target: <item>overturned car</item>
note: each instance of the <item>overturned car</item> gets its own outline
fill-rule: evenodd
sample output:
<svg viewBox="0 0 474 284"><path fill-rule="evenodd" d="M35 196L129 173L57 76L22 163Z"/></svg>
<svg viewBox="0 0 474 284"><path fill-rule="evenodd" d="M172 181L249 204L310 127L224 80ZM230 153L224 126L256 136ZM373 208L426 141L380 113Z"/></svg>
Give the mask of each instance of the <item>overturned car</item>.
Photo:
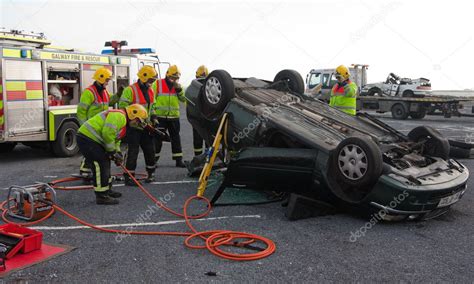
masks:
<svg viewBox="0 0 474 284"><path fill-rule="evenodd" d="M348 115L329 106L325 103L304 95L304 83L300 74L292 70L283 70L276 75L273 82L254 78L232 78L225 70L214 70L207 78L193 81L186 91L188 120L209 146L213 143L222 115L227 112L229 118L224 133L224 141L230 155L225 174L224 186L245 187L257 190L267 190L294 193L342 207L369 213L384 211L384 219L391 220L432 218L444 213L464 195L469 172L465 166L449 157L449 142L436 130L426 126L415 127L407 136L366 113L358 113L356 117Z"/></svg>

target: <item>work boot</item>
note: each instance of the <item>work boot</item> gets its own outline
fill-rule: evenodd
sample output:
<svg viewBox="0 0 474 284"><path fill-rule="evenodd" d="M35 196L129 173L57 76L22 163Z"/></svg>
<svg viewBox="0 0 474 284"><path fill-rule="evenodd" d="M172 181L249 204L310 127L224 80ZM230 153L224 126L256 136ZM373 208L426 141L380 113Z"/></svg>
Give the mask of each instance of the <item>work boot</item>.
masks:
<svg viewBox="0 0 474 284"><path fill-rule="evenodd" d="M135 181L130 178L131 177L126 174L124 176L124 178L125 182L124 182L126 186L136 186L134 187L138 186L135 182Z"/></svg>
<svg viewBox="0 0 474 284"><path fill-rule="evenodd" d="M176 167L182 168L186 168L186 166L183 161L181 157L180 157L176 159Z"/></svg>
<svg viewBox="0 0 474 284"><path fill-rule="evenodd" d="M114 205L119 204L119 201L116 199L108 195L108 191L104 191L106 192L95 192L96 196L96 204L101 205Z"/></svg>
<svg viewBox="0 0 474 284"><path fill-rule="evenodd" d="M119 198L123 195L120 192L114 191L111 189L110 189L107 191L108 195L109 196L113 198Z"/></svg>
<svg viewBox="0 0 474 284"><path fill-rule="evenodd" d="M155 176L154 172L148 172L148 175L146 179L145 180L146 183L150 183L155 182Z"/></svg>

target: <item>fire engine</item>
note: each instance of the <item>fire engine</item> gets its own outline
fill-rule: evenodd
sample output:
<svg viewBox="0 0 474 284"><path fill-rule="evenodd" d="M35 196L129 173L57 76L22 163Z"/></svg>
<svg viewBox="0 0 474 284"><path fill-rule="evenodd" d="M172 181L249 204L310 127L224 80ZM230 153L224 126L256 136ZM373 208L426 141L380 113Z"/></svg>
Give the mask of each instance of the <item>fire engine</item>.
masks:
<svg viewBox="0 0 474 284"><path fill-rule="evenodd" d="M22 31L2 29L0 33L0 153L11 151L19 143L33 147L39 147L51 150L55 155L64 157L73 156L79 151L76 141L76 134L79 124L76 115L76 109L82 91L93 83L93 75L96 69L103 67L109 68L113 73L113 81L107 87L110 94L120 94L124 88L137 80L137 73L139 68L144 65L154 66L161 78L162 71L169 63L160 61L154 50L150 48L122 49L122 46L127 45L127 41L118 41L106 42L112 49L103 50L101 54L81 52L74 49L61 48L52 46L43 33L26 33Z"/></svg>

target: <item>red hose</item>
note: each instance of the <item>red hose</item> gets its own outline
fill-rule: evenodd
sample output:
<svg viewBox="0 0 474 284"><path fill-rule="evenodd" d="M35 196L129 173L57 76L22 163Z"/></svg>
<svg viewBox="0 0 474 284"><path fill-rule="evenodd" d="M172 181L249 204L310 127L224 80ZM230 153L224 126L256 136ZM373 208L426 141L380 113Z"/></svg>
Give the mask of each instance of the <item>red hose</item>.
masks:
<svg viewBox="0 0 474 284"><path fill-rule="evenodd" d="M55 204L53 204L53 210L44 217L33 222L25 223L14 223L6 218L9 208L3 208L6 201L0 204L0 209L3 211L2 218L5 222L15 224L22 226L29 226L37 224L49 218L56 210L64 214L68 217L81 224L102 232L135 235L154 235L177 236L186 236L185 242L185 246L192 249L206 249L216 256L229 260L242 261L247 261L261 259L266 257L274 253L276 249L274 242L267 238L258 235L242 232L222 230L216 230L199 232L193 226L190 221L193 219L201 218L208 215L211 209L210 201L206 197L193 196L187 199L184 205L183 213L179 213L167 207L158 200L145 189L135 177L133 177L125 167L121 165L122 169L132 178L142 192L148 197L157 205L173 215L181 217L185 219L187 225L192 232L171 232L137 231L130 231L102 228L87 222L77 217ZM234 253L229 252L221 248L223 246L245 247L250 244L257 242L265 243L266 247L259 250L259 252L246 254ZM207 210L203 213L196 216L188 216L188 207L193 200L201 200L207 203ZM195 245L191 244L191 240L198 237L205 241L205 245ZM59 179L60 183L65 180L69 181L73 178Z"/></svg>

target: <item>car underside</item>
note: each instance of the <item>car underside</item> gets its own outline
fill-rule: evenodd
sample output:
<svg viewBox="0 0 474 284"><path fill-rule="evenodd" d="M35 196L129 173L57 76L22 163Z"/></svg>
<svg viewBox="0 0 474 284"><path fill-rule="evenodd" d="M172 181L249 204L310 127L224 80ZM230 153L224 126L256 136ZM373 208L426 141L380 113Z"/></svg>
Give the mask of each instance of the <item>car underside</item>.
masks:
<svg viewBox="0 0 474 284"><path fill-rule="evenodd" d="M411 218L416 219L434 217L445 212L449 207L460 199L464 193L469 172L461 163L449 158L449 143L439 132L430 127L420 126L405 135L366 113L362 113L352 116L331 107L325 103L304 95L304 81L296 71L284 70L278 73L273 81L260 80L255 78L232 78L225 70L214 70L205 80L194 80L186 91L188 120L208 145L212 145L222 114L227 113L229 117L225 128L224 143L228 158L223 186L234 186L293 193L324 201L339 207L350 208L360 212L384 212L387 220Z"/></svg>

